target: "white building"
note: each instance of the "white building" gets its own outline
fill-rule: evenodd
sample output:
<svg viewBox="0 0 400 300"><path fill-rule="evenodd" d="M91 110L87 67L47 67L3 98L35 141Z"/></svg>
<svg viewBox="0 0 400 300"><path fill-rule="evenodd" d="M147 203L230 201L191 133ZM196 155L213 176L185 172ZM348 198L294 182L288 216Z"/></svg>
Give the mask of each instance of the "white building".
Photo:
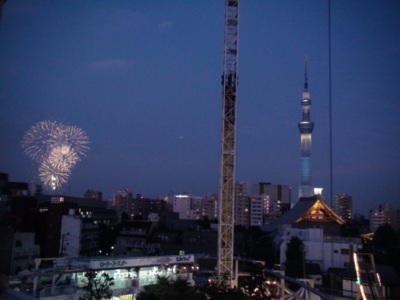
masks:
<svg viewBox="0 0 400 300"><path fill-rule="evenodd" d="M185 194L180 195L175 195L169 198L167 202L172 203L172 211L179 213L179 219L199 220L206 216L211 220L216 217L216 196L197 197Z"/></svg>
<svg viewBox="0 0 400 300"><path fill-rule="evenodd" d="M322 271L326 271L330 268L345 268L350 264L352 257L352 253L362 248L361 239L357 238L349 238L334 236L336 237L324 236L323 228L311 228L303 229L286 226L282 228L281 234L275 240L279 241L280 255L280 264L283 265L286 261L286 255L287 245L292 237L296 237L303 241L305 247L304 258L306 263L317 263L320 267Z"/></svg>
<svg viewBox="0 0 400 300"><path fill-rule="evenodd" d="M75 215L75 210L71 209L68 215L64 215L62 218L61 232L60 249L60 257L78 257L82 255L95 255L99 245L99 226L95 224L91 218L84 218L79 214Z"/></svg>
<svg viewBox="0 0 400 300"><path fill-rule="evenodd" d="M189 195L174 195L172 199L172 211L175 212L179 213L179 219L190 219L190 217L191 199Z"/></svg>
<svg viewBox="0 0 400 300"><path fill-rule="evenodd" d="M263 215L264 207L265 195L261 195L259 196L255 196L251 197L250 202L250 226L259 226L263 224Z"/></svg>

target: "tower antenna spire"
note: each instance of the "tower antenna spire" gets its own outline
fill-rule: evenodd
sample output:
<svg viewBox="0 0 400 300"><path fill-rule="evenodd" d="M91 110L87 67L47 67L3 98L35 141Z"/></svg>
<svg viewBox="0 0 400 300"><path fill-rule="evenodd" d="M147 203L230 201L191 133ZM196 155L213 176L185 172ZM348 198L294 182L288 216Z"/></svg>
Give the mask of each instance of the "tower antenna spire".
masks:
<svg viewBox="0 0 400 300"><path fill-rule="evenodd" d="M305 90L308 90L308 61L307 54L304 59L304 87Z"/></svg>

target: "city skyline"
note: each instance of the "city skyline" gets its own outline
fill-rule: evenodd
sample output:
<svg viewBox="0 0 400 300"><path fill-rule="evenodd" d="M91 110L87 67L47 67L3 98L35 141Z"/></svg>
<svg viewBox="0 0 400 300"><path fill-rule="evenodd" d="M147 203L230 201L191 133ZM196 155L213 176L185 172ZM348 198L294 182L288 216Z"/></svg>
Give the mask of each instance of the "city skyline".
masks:
<svg viewBox="0 0 400 300"><path fill-rule="evenodd" d="M77 165L69 179L66 194L81 196L88 189L102 191L104 199L110 199L116 191L127 188L146 197L154 198L171 193L190 192L199 196L218 192L221 119L221 79L223 63L224 1L177 1L173 3L129 1L74 1L50 3L22 0L13 0L4 4L0 37L0 109L3 113L0 119L0 172L8 173L11 181L39 182L33 165L22 151L20 142L25 132L38 121L51 120L83 128L90 138L91 145L84 160ZM300 3L292 2L241 1L239 23L239 69L236 170L236 181L265 182L291 185L294 203L300 180L300 145L297 124L301 117L301 102L304 83L304 56L308 56L308 82L312 105L312 119L315 124L312 149L312 185L322 188L327 203L331 203L329 187L328 26L328 1L310 1ZM331 1L332 33L333 194L346 193L353 197L355 213L363 212L382 202L398 203L400 192L397 179L400 173L400 140L397 132L400 127L400 59L400 3L388 0L384 4L371 1Z"/></svg>

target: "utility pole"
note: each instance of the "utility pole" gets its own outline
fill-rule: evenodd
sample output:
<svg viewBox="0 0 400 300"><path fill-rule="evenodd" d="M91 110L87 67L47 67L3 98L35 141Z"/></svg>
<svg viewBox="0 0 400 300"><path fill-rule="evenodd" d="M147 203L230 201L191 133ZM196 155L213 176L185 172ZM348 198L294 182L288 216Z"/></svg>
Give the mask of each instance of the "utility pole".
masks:
<svg viewBox="0 0 400 300"><path fill-rule="evenodd" d="M235 153L236 125L236 107L238 76L238 30L239 8L239 0L226 0L225 5L225 24L224 47L224 66L222 78L223 93L222 100L222 119L220 177L219 196L218 255L217 270L219 283L226 282L232 287L234 280L234 264L233 260L234 240L234 196L235 174Z"/></svg>

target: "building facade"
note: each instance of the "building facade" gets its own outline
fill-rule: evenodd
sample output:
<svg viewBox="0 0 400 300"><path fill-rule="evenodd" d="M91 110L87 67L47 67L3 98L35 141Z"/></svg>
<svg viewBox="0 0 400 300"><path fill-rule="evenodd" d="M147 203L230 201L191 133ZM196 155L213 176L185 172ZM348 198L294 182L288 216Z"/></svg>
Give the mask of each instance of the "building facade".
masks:
<svg viewBox="0 0 400 300"><path fill-rule="evenodd" d="M124 212L128 214L130 216L132 215L132 211L133 199L132 192L127 189L117 191L113 196L112 199L112 206L117 212L119 216Z"/></svg>
<svg viewBox="0 0 400 300"><path fill-rule="evenodd" d="M392 209L390 217L391 221L391 226L397 231L399 231L400 229L400 209Z"/></svg>
<svg viewBox="0 0 400 300"><path fill-rule="evenodd" d="M287 185L276 184L272 184L267 182L261 182L252 186L252 197L262 198L263 204L263 223L269 223L277 219L285 213L290 210L291 206L291 187Z"/></svg>
<svg viewBox="0 0 400 300"><path fill-rule="evenodd" d="M87 190L84 194L84 198L87 198L97 200L102 200L102 192L98 191L91 190Z"/></svg>
<svg viewBox="0 0 400 300"><path fill-rule="evenodd" d="M250 225L250 198L248 195L248 186L247 182L242 181L244 182L237 182L235 185L235 203L234 207L235 211L234 215L235 217L235 225L241 225L247 227Z"/></svg>
<svg viewBox="0 0 400 300"><path fill-rule="evenodd" d="M344 220L346 221L352 219L353 213L353 203L352 198L350 195L343 193L334 196L333 203L333 211L337 214Z"/></svg>
<svg viewBox="0 0 400 300"><path fill-rule="evenodd" d="M218 198L217 194L212 194L205 196L202 201L201 208L202 213L202 217L206 217L210 220L214 220L217 219L218 215L217 209L218 207L217 202Z"/></svg>
<svg viewBox="0 0 400 300"><path fill-rule="evenodd" d="M391 224L392 206L388 203L383 203L378 206L378 208L370 210L370 230L375 232L377 228L382 225L387 224Z"/></svg>
<svg viewBox="0 0 400 300"><path fill-rule="evenodd" d="M265 195L260 195L258 196L251 196L250 199L250 226L261 226L263 223L263 215L264 209Z"/></svg>
<svg viewBox="0 0 400 300"><path fill-rule="evenodd" d="M167 198L168 206L170 205L172 207L172 211L179 214L179 219L186 220L200 220L206 217L210 220L214 220L217 216L217 194L212 194L204 197L200 197L186 194L182 194L180 195L174 195Z"/></svg>
<svg viewBox="0 0 400 300"><path fill-rule="evenodd" d="M352 260L352 254L357 251L362 249L362 243L360 238L352 238L336 236L331 236L325 235L322 228L309 228L305 229L285 227L282 232L276 240L279 240L280 254L280 262L282 266L286 261L286 253L287 245L290 241L292 237L296 237L302 241L304 245L304 257L305 263L314 263L318 264L323 272L325 272L330 268L345 268L349 266Z"/></svg>
<svg viewBox="0 0 400 300"><path fill-rule="evenodd" d="M79 214L75 214L75 209L70 209L68 215L63 215L62 218L61 233L59 257L69 257L90 256L103 254L99 252L99 242L100 235L99 224L99 220L90 216Z"/></svg>
<svg viewBox="0 0 400 300"><path fill-rule="evenodd" d="M177 212L179 215L179 219L191 219L191 211L190 213L191 207L191 197L188 195L185 194L181 195L174 195L172 199L172 202L173 212Z"/></svg>
<svg viewBox="0 0 400 300"><path fill-rule="evenodd" d="M34 259L40 257L40 246L35 243L35 233L31 232L21 232L5 231L1 230L2 243L0 245L0 272L10 275L17 275L21 271L31 268L34 264Z"/></svg>

